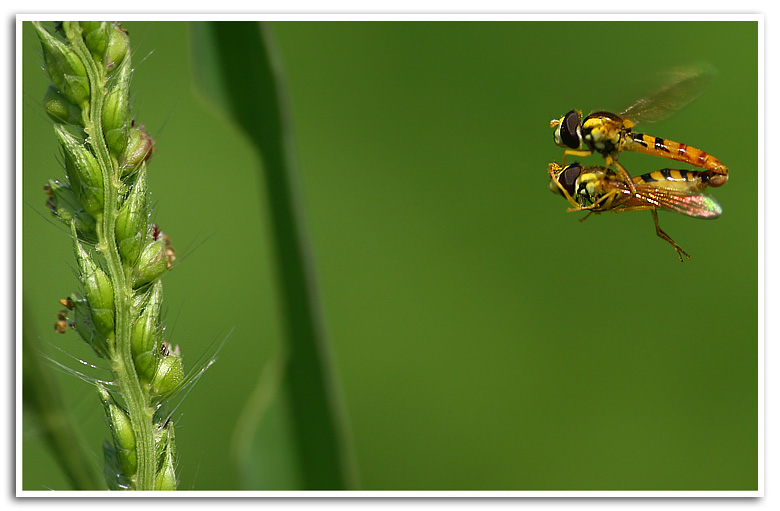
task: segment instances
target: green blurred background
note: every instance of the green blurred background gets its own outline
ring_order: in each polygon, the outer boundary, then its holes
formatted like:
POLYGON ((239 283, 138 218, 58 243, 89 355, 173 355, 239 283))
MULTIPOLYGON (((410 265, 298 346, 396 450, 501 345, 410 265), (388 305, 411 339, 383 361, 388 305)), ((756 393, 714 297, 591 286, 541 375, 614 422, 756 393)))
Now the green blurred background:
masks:
MULTIPOLYGON (((272 25, 287 77, 300 167, 300 184, 338 383, 342 391, 362 490, 756 490, 758 482, 758 27, 756 22, 506 22, 277 22, 272 25), (675 66, 705 61, 720 71, 710 90, 674 117, 641 130, 711 151, 731 169, 728 186, 712 191, 725 211, 716 222, 660 213, 661 226, 694 258, 681 265, 671 247, 656 237, 649 212, 597 215, 582 224, 548 188, 547 163, 562 159, 547 123, 570 109, 619 111, 657 86, 660 74, 675 66)), ((182 403, 176 414, 181 490, 245 490, 233 461, 235 426, 259 376, 282 342, 261 165, 241 132, 195 92, 189 26, 186 22, 125 22, 134 50, 134 114, 158 140, 149 173, 156 222, 171 236, 181 264, 165 278, 168 332, 192 367, 233 329, 217 361, 182 403)), ((52 331, 60 299, 77 289, 70 238, 44 207, 43 182, 61 174, 52 127, 40 104, 47 85, 37 40, 28 22, 23 29, 23 275, 25 330, 41 340, 47 356, 90 375, 103 374, 77 362, 95 359, 73 332, 61 337, 52 331)), ((109 435, 94 389, 71 375, 57 372, 56 379, 98 468, 100 444, 109 435)), ((70 488, 41 441, 36 424, 26 414, 23 429, 23 489, 30 490, 70 488)), ((623 154, 620 161, 635 175, 675 164, 645 155, 623 154)))

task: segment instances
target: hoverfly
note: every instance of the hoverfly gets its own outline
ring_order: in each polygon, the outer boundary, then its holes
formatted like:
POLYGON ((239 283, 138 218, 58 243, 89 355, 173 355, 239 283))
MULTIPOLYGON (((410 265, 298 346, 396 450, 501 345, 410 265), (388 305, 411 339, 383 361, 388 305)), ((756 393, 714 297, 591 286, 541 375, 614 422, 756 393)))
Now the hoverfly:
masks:
MULTIPOLYGON (((666 86, 651 96, 641 99, 619 114, 601 111, 593 112, 583 119, 580 111, 572 110, 559 119, 551 120, 550 127, 555 127, 554 142, 565 149, 563 163, 564 167, 567 155, 588 156, 596 152, 602 154, 606 161, 606 167, 610 167, 621 151, 634 151, 672 159, 702 168, 707 175, 709 186, 719 187, 728 181, 728 169, 715 157, 699 149, 678 142, 634 132, 632 128, 640 122, 654 122, 664 119, 696 98, 709 86, 714 74, 709 68, 702 67, 687 70, 666 86)), ((623 168, 618 168, 618 174, 633 190, 634 184, 629 175, 623 168)))
MULTIPOLYGON (((671 239, 659 226, 657 214, 658 209, 680 213, 694 218, 713 219, 721 215, 722 209, 719 203, 713 198, 700 192, 711 183, 713 175, 705 171, 693 171, 666 169, 656 171, 632 178, 633 189, 612 170, 602 166, 595 166, 584 168, 577 162, 563 167, 555 163, 549 163, 548 170, 550 178, 550 189, 566 198, 572 206, 568 211, 588 211, 589 215, 582 219, 584 221, 590 214, 608 211, 621 212, 647 210, 651 211, 656 230, 656 234, 674 247, 682 263, 684 254, 688 259, 692 257, 671 239)), ((626 172, 622 165, 615 161, 618 172, 626 172)))

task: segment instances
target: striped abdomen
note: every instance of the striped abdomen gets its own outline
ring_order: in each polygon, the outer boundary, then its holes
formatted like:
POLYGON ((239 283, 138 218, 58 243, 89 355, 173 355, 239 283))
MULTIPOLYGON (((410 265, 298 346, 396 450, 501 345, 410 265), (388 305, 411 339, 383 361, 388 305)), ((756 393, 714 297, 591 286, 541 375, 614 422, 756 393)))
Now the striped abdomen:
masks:
POLYGON ((670 189, 693 193, 701 190, 710 185, 711 177, 710 171, 692 171, 665 168, 631 178, 636 185, 648 184, 657 188, 670 189))
POLYGON ((640 152, 668 158, 687 163, 704 169, 709 186, 717 187, 725 184, 728 179, 728 169, 715 157, 697 148, 669 140, 638 133, 629 133, 622 145, 621 150, 626 150, 640 152))

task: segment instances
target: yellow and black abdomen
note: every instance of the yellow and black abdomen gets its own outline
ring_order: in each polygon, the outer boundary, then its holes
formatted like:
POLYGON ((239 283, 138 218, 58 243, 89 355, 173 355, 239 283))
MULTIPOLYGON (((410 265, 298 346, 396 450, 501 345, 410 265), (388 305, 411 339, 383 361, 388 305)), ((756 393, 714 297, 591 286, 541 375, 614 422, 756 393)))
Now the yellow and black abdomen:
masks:
POLYGON ((629 133, 622 141, 621 150, 633 151, 668 158, 690 164, 706 170, 705 175, 701 177, 707 178, 707 185, 715 187, 725 184, 728 179, 728 168, 715 157, 701 150, 686 144, 638 133, 629 133))
POLYGON ((672 169, 666 168, 634 177, 633 181, 635 185, 650 185, 658 188, 693 193, 698 192, 710 185, 711 177, 709 171, 691 171, 679 169, 672 169))

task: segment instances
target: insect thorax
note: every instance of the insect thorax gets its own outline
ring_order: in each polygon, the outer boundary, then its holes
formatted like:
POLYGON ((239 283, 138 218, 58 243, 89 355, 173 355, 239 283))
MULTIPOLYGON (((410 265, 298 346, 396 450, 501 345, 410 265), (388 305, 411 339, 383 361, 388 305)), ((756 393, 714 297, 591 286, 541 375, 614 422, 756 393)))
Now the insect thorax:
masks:
POLYGON ((590 150, 606 155, 612 154, 617 151, 621 143, 622 138, 626 132, 623 128, 623 123, 618 119, 592 114, 583 121, 582 128, 582 134, 583 142, 587 145, 590 150))
POLYGON ((578 180, 575 192, 575 201, 582 206, 590 206, 598 202, 603 195, 600 184, 603 182, 602 176, 597 173, 587 172, 589 173, 583 173, 578 180))

